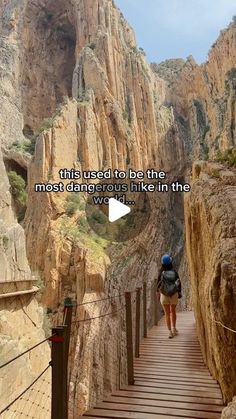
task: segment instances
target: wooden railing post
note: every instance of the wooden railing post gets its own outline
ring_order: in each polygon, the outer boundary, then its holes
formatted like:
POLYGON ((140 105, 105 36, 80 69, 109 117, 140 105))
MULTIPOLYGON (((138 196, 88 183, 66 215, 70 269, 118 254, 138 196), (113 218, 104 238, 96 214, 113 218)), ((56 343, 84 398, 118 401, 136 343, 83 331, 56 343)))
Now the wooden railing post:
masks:
POLYGON ((136 324, 135 343, 135 357, 138 358, 139 358, 140 354, 140 314, 141 296, 141 288, 137 288, 136 293, 136 324))
POLYGON ((133 386, 134 382, 134 372, 133 341, 132 320, 132 310, 131 299, 131 295, 130 291, 125 293, 126 307, 126 330, 127 350, 127 364, 128 384, 133 386))
POLYGON ((147 284, 145 281, 143 284, 143 337, 146 338, 147 338, 147 284))
POLYGON ((154 298, 154 325, 157 326, 158 324, 158 306, 157 293, 156 284, 154 284, 154 290, 153 288, 154 298))
POLYGON ((68 369, 68 367, 69 350, 70 344, 71 327, 72 317, 73 303, 71 298, 66 298, 64 301, 64 325, 66 325, 67 326, 66 331, 66 340, 65 344, 66 348, 65 347, 66 352, 67 366, 68 369))
POLYGON ((52 337, 49 339, 52 343, 51 353, 52 361, 52 391, 51 414, 51 419, 68 419, 68 401, 67 370, 66 347, 66 326, 57 326, 52 329, 52 337))

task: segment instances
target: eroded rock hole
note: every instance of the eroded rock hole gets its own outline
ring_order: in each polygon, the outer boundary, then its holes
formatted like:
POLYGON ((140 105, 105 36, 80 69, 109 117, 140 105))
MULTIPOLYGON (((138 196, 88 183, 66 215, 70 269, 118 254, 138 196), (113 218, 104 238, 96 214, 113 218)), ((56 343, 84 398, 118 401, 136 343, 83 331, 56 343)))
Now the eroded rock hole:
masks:
POLYGON ((72 97, 72 83, 73 73, 75 66, 75 57, 76 37, 75 28, 73 24, 73 13, 68 6, 69 2, 65 2, 62 0, 52 0, 44 2, 40 9, 36 8, 30 1, 26 13, 27 29, 24 33, 24 48, 21 68, 22 86, 22 104, 24 116, 24 123, 26 127, 30 127, 31 132, 37 131, 45 118, 51 117, 65 96, 72 97))
POLYGON ((4 163, 6 168, 9 181, 10 185, 10 190, 12 198, 12 207, 16 215, 18 222, 22 222, 24 219, 27 206, 27 170, 19 164, 13 159, 4 159, 4 163))
POLYGON ((23 135, 26 136, 24 137, 31 140, 34 139, 34 135, 35 135, 33 130, 30 126, 26 124, 24 127, 22 133, 23 131, 23 135))
POLYGON ((11 159, 4 158, 4 162, 7 172, 13 171, 17 173, 17 175, 21 176, 24 180, 27 186, 27 170, 18 163, 15 160, 11 159))

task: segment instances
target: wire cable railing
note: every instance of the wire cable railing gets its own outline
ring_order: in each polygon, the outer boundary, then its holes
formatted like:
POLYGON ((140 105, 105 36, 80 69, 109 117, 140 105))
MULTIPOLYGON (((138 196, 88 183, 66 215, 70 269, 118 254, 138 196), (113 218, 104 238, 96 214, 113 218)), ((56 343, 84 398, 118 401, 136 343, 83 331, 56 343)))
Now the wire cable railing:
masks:
POLYGON ((0 365, 0 369, 1 369, 5 367, 30 352, 38 347, 48 341, 53 337, 53 335, 49 337, 36 344, 23 352, 6 362, 0 365))
POLYGON ((39 379, 48 371, 51 366, 51 363, 49 363, 49 364, 30 384, 12 401, 0 411, 0 417, 4 413, 9 410, 12 405, 14 404, 25 395, 26 392, 30 390, 39 379))
MULTIPOLYGON (((76 305, 69 299, 68 307, 64 302, 64 309, 62 322, 62 326, 55 327, 52 331, 52 335, 46 338, 32 346, 16 356, 0 365, 0 370, 1 370, 42 345, 47 342, 51 342, 52 352, 53 355, 53 346, 55 352, 55 347, 59 344, 65 344, 69 346, 71 330, 71 325, 86 323, 100 319, 114 316, 124 310, 127 316, 127 294, 130 299, 130 309, 131 311, 131 304, 136 303, 135 293, 142 288, 140 287, 129 291, 119 292, 117 289, 117 294, 112 295, 90 301, 85 301, 76 305), (103 307, 102 313, 93 316, 93 314, 90 310, 90 317, 82 319, 76 319, 72 321, 72 310, 78 307, 85 307, 102 302, 105 302, 109 300, 113 309, 106 311, 103 307), (125 305, 120 299, 118 307, 114 300, 123 298, 125 296, 125 305), (69 318, 70 327, 67 328, 69 318)), ((21 403, 24 396, 29 390, 31 390, 40 378, 46 373, 50 366, 59 370, 61 365, 63 364, 62 359, 60 365, 56 366, 52 355, 52 360, 46 368, 26 388, 0 411, 0 416, 7 411, 21 399, 21 403)), ((145 290, 148 291, 152 289, 155 284, 154 282, 151 286, 145 283, 145 290)), ((67 347, 66 351, 67 357, 64 362, 68 363, 68 358, 69 348, 67 347)), ((24 403, 31 403, 35 406, 35 402, 32 402, 29 397, 24 403)), ((13 412, 18 413, 17 406, 13 412)), ((47 397, 49 397, 50 391, 49 389, 47 397)), ((132 316, 130 312, 130 320, 132 316)), ((127 323, 127 317, 126 318, 126 325, 127 323)), ((145 293, 145 299, 146 297, 146 291, 145 293)), ((45 395, 45 392, 41 394, 45 395)), ((65 376, 67 376, 66 372, 65 376)), ((40 408, 44 408, 40 406, 40 408)))
POLYGON ((218 320, 212 319, 213 322, 217 324, 231 332, 236 334, 236 330, 233 329, 225 325, 220 321, 218 320))
POLYGON ((111 312, 99 315, 98 316, 85 319, 82 319, 77 321, 73 321, 72 324, 82 323, 85 322, 94 320, 114 315, 122 311, 125 307, 126 306, 122 306, 120 309, 113 311, 111 311, 111 312))
MULTIPOLYGON (((44 343, 51 340, 50 339, 55 335, 51 335, 23 352, 4 363, 0 365, 0 369, 4 368, 5 367, 38 347, 44 343)), ((124 292, 119 294, 91 301, 81 303, 73 305, 73 307, 81 307, 83 306, 97 303, 111 300, 125 296, 126 292, 124 292)), ((72 322, 73 323, 87 322, 88 321, 97 319, 101 318, 118 313, 124 309, 124 307, 120 308, 122 309, 116 311, 101 315, 92 318, 84 319, 72 322)), ((65 325, 66 316, 66 312, 67 308, 66 307, 65 312, 63 318, 63 325, 65 325)), ((152 284, 147 290, 151 290, 155 284, 156 283, 152 284)), ((135 293, 137 289, 130 291, 131 294, 135 293)))

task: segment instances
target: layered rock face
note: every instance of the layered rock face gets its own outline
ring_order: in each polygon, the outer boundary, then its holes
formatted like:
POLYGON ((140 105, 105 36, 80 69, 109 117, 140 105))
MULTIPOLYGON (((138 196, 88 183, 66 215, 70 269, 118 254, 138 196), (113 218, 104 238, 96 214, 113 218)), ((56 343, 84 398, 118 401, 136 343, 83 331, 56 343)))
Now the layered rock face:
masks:
MULTIPOLYGON (((64 297, 72 297, 78 305, 126 290, 133 290, 147 280, 149 286, 155 282, 161 254, 168 251, 173 254, 183 279, 186 298, 182 303, 182 308, 189 307, 188 267, 184 253, 184 237, 183 198, 181 194, 163 194, 151 199, 152 211, 149 224, 143 233, 131 242, 115 245, 96 237, 87 229, 83 201, 73 214, 68 209, 68 193, 34 193, 34 183, 59 181, 58 171, 62 168, 83 170, 122 169, 132 168, 142 170, 153 167, 168 171, 168 179, 184 181, 188 176, 188 168, 195 157, 212 157, 217 150, 225 150, 235 144, 235 24, 222 34, 205 65, 197 66, 193 59, 172 61, 150 68, 142 51, 137 48, 133 31, 111 0, 21 0, 0 3, 2 12, 1 27, 1 49, 2 65, 1 102, 3 111, 1 116, 3 153, 0 162, 3 184, 1 200, 4 225, 3 233, 10 236, 10 248, 6 249, 6 239, 2 238, 2 259, 7 278, 16 278, 20 269, 29 273, 28 260, 32 270, 39 273, 46 287, 42 300, 44 306, 53 313, 54 322, 60 322, 64 297), (27 181, 28 201, 24 225, 25 233, 16 220, 15 202, 11 195, 6 171, 13 170, 27 181), (36 145, 33 158, 24 151, 26 141, 36 145), (25 254, 24 233, 26 237, 28 262, 25 254), (14 146, 17 141, 21 148, 14 146)), ((124 313, 120 310, 124 303, 123 297, 111 301, 74 308, 70 358, 70 417, 75 418, 126 380, 125 329, 124 313), (79 325, 77 322, 86 316, 92 318, 112 311, 118 314, 79 325)), ((218 297, 223 321, 229 324, 228 318, 230 305, 228 276, 224 276, 225 293, 223 299, 217 295, 217 280, 213 280, 217 260, 212 253, 212 262, 198 266, 193 250, 202 244, 202 232, 210 222, 206 252, 211 253, 213 243, 216 247, 219 260, 227 259, 232 249, 227 238, 227 250, 221 252, 213 228, 213 216, 203 213, 198 221, 199 235, 195 237, 191 222, 198 198, 203 200, 202 206, 208 206, 207 193, 211 194, 211 181, 203 176, 204 169, 199 167, 206 184, 206 194, 194 191, 186 208, 188 246, 196 313, 201 313, 197 298, 199 275, 204 276, 204 297, 211 314, 218 297), (206 278, 204 271, 198 271, 202 266, 211 273, 206 278), (207 289, 212 289, 210 301, 207 289)), ((226 399, 233 395, 234 389, 225 375, 234 343, 230 341, 229 352, 216 345, 208 360, 212 373, 220 380, 226 399), (219 368, 215 365, 220 357, 219 368)), ((212 339, 226 338, 228 332, 207 321, 207 313, 197 314, 202 346, 205 354, 212 339), (207 326, 211 332, 203 338, 207 326)), ((153 324, 153 290, 148 290, 148 322, 153 324)), ((35 315, 40 337, 42 319, 38 313, 37 303, 34 299, 31 308, 35 315)), ((220 237, 225 233, 222 217, 217 231, 220 237)), ((217 194, 214 203, 214 211, 221 213, 217 194)), ((229 175, 220 173, 227 187, 229 175)), ((222 184, 218 194, 226 194, 222 184)), ((46 346, 44 355, 47 359, 49 350, 46 346)), ((233 218, 225 221, 233 223, 233 218)))
MULTIPOLYGON (((27 253, 33 270, 40 271, 46 284, 43 302, 56 313, 58 303, 63 303, 63 298, 69 296, 76 300, 78 304, 100 298, 105 294, 115 294, 127 289, 133 290, 145 280, 151 284, 157 276, 157 263, 168 242, 173 252, 178 251, 180 262, 183 245, 181 222, 176 218, 171 227, 160 222, 168 218, 169 210, 180 198, 161 198, 164 214, 159 211, 161 204, 154 202, 155 212, 145 234, 129 245, 129 255, 125 245, 108 252, 101 243, 83 243, 83 236, 74 241, 72 230, 76 220, 67 216, 65 210, 66 194, 37 194, 33 192, 35 182, 59 181, 58 171, 63 167, 87 170, 95 170, 109 168, 125 169, 129 167, 144 170, 150 167, 162 167, 173 176, 183 176, 184 151, 172 110, 163 106, 164 96, 164 83, 152 73, 142 53, 136 46, 134 34, 120 13, 110 1, 88 2, 67 3, 67 10, 58 17, 57 4, 45 4, 42 13, 37 9, 37 14, 32 22, 31 35, 27 39, 36 46, 38 37, 35 33, 35 28, 45 25, 37 19, 45 19, 45 13, 52 13, 51 23, 65 29, 65 21, 70 20, 76 31, 74 55, 75 67, 71 66, 72 92, 66 94, 74 97, 64 99, 61 107, 57 109, 50 123, 38 138, 33 162, 29 168, 29 200, 25 223, 27 239, 27 253), (177 235, 178 241, 172 240, 177 235)), ((115 361, 120 353, 124 353, 124 320, 122 314, 73 329, 71 356, 71 394, 70 413, 73 418, 117 386, 118 376, 125 383, 126 377, 125 360, 120 367, 115 361), (107 376, 103 377, 102 371, 106 371, 112 367, 107 376), (109 350, 112 343, 114 351, 109 350)), ((118 309, 125 301, 114 300, 111 304, 92 305, 76 311, 74 322, 86 315, 91 317, 118 309)), ((23 100, 27 115, 27 123, 34 133, 38 125, 34 112, 36 100, 42 101, 41 92, 31 105, 31 98, 24 93, 23 100)), ((28 57, 30 47, 24 51, 25 60, 31 63, 31 75, 35 74, 38 83, 45 78, 45 69, 35 61, 28 57)), ((149 322, 153 323, 153 307, 150 306, 149 322)), ((51 39, 49 55, 56 39, 51 39)), ((54 61, 55 71, 61 63, 54 61)), ((52 115, 39 113, 40 118, 52 115)), ((55 98, 50 102, 52 107, 56 104, 55 98)), ((33 6, 29 3, 27 14, 33 6)), ((180 211, 183 206, 180 199, 180 211)), ((51 78, 49 84, 54 85, 51 78)), ((149 305, 151 300, 149 292, 149 305)))
POLYGON ((166 98, 167 102, 170 106, 174 106, 177 121, 190 158, 200 158, 204 159, 213 158, 218 150, 224 151, 235 145, 235 127, 236 119, 235 112, 236 60, 236 23, 234 20, 228 28, 222 31, 218 39, 210 50, 207 62, 199 66, 191 55, 185 63, 183 60, 168 60, 159 65, 153 64, 153 70, 167 81, 168 91, 166 98))
MULTIPOLYGON (((0 339, 1 365, 27 350, 45 339, 45 333, 43 327, 44 318, 43 309, 39 307, 38 303, 35 298, 30 295, 23 295, 12 298, 5 298, 0 300, 0 339)), ((48 343, 46 342, 3 368, 0 371, 0 402, 1 410, 18 397, 42 372, 49 365, 50 355, 50 351, 48 343)), ((31 407, 31 413, 33 417, 43 419, 46 411, 46 417, 50 417, 51 402, 50 401, 51 373, 50 368, 37 383, 30 392, 26 393, 24 398, 18 400, 5 412, 0 416, 5 419, 24 415, 31 407), (38 403, 41 397, 42 402, 38 403)))
MULTIPOLYGON (((1 143, 0 158, 0 257, 1 274, 0 281, 0 342, 1 364, 3 364, 45 338, 43 327, 43 310, 39 306, 34 294, 30 293, 32 286, 32 277, 26 254, 25 235, 23 228, 18 222, 16 214, 14 198, 11 194, 7 172, 13 170, 27 179, 27 167, 29 156, 25 159, 19 152, 8 149, 14 142, 23 140, 22 125, 21 100, 18 81, 19 71, 19 46, 17 42, 18 38, 16 27, 19 15, 13 3, 0 2, 1 15, 0 24, 0 76, 1 80, 0 87, 0 139, 1 143), (30 294, 12 297, 7 296, 11 293, 28 290, 30 294)), ((42 368, 47 367, 49 360, 49 348, 47 343, 29 355, 28 354, 0 370, 0 402, 1 410, 13 400, 42 372, 42 368)), ((24 404, 21 400, 14 405, 14 409, 0 415, 4 418, 23 412, 24 404)), ((42 410, 35 407, 34 411, 37 418, 44 417, 42 410)), ((44 403, 50 408, 50 399, 44 403)), ((32 394, 32 402, 35 398, 35 394, 32 394)))
POLYGON ((230 401, 236 392, 235 361, 236 342, 234 333, 236 320, 235 316, 236 308, 235 294, 236 262, 236 225, 235 221, 236 199, 236 171, 228 170, 223 166, 215 163, 196 162, 193 169, 192 186, 192 193, 187 197, 185 207, 186 243, 192 287, 192 295, 197 324, 198 333, 205 360, 215 378, 220 382, 225 400, 230 401))

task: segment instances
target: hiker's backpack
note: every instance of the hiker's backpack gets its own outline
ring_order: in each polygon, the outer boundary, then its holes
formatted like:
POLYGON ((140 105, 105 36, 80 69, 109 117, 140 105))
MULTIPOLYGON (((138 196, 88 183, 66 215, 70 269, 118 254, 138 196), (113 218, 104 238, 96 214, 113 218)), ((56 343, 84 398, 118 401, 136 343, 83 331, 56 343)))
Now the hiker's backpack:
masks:
POLYGON ((161 279, 160 292, 164 295, 170 297, 174 295, 174 294, 178 292, 178 282, 176 272, 173 270, 169 270, 167 271, 163 271, 162 274, 161 279))

